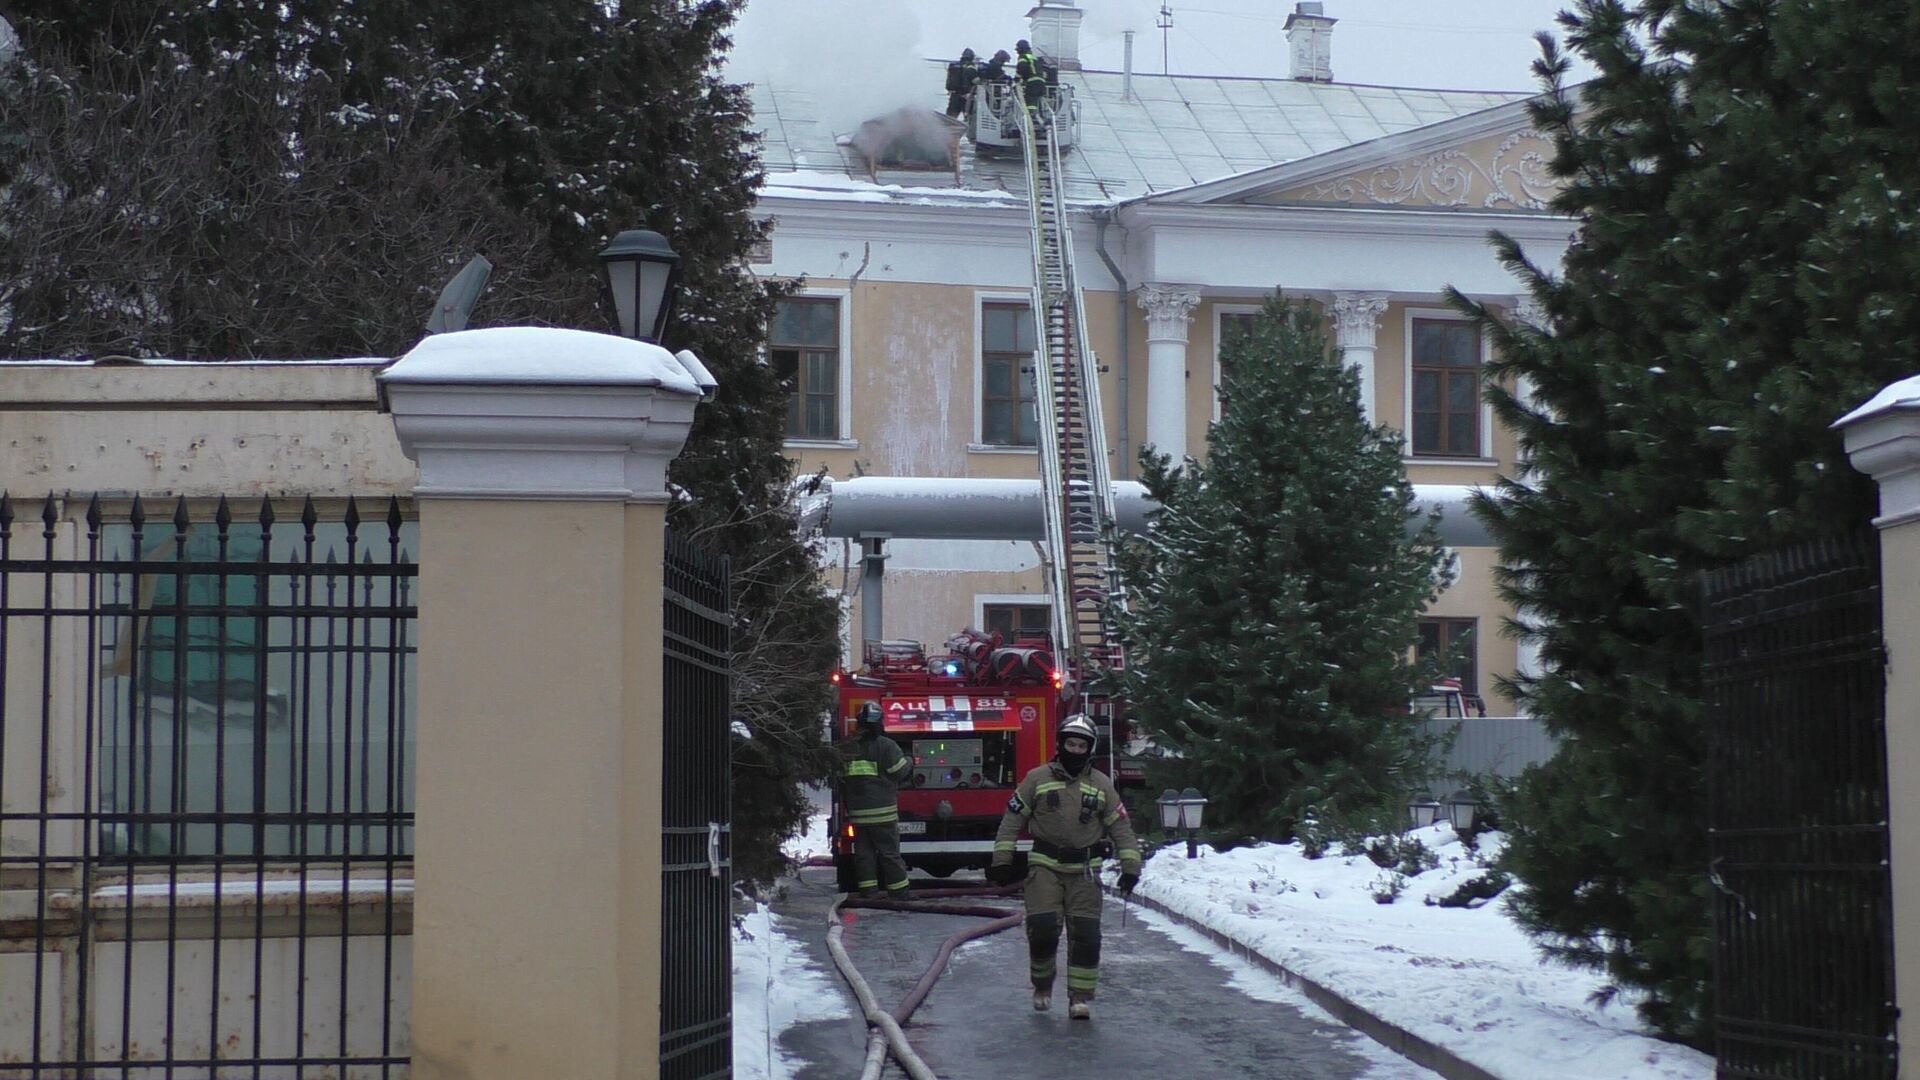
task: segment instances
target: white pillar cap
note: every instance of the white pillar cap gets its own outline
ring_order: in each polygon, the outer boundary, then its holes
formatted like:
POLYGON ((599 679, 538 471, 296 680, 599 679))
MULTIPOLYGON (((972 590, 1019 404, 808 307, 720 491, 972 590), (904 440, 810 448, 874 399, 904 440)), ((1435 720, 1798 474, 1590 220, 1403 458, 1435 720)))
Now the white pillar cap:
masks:
POLYGON ((1843 432, 1846 449, 1853 467, 1873 478, 1879 486, 1880 515, 1873 523, 1883 528, 1920 520, 1920 374, 1888 385, 1863 405, 1839 419, 1831 426, 1843 432))
POLYGON ((665 501, 665 469, 682 447, 704 388, 673 354, 659 346, 612 335, 556 328, 502 327, 431 335, 379 375, 383 399, 394 420, 402 451, 421 467, 416 496, 509 499, 569 499, 665 501))

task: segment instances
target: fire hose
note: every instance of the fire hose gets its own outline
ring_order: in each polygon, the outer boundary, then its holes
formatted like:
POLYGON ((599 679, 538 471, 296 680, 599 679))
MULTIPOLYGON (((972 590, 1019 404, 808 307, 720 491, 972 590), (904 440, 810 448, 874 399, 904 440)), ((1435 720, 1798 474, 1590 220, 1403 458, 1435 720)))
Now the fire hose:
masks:
POLYGON ((828 946, 836 964, 857 997, 870 1028, 866 1058, 860 1080, 878 1080, 889 1052, 913 1080, 937 1080, 936 1075, 911 1048, 902 1027, 931 991, 955 949, 966 942, 1020 925, 1024 914, 989 905, 950 903, 953 898, 981 896, 1006 897, 1014 895, 1018 885, 1001 888, 955 888, 919 890, 919 895, 929 899, 908 901, 855 899, 843 893, 828 909, 828 946), (842 942, 841 908, 849 906, 876 909, 988 917, 991 921, 954 933, 944 941, 914 987, 891 1011, 882 1011, 870 987, 853 964, 842 942))

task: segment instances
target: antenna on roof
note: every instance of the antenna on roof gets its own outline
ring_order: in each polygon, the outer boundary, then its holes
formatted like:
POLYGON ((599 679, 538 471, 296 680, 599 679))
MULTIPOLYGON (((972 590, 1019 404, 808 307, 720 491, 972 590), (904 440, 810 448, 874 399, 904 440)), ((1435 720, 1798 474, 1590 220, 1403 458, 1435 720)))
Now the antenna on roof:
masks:
POLYGON ((1159 11, 1155 25, 1162 31, 1163 43, 1163 75, 1169 74, 1168 59, 1168 43, 1169 33, 1173 25, 1173 12, 1169 3, 1163 3, 1159 11))

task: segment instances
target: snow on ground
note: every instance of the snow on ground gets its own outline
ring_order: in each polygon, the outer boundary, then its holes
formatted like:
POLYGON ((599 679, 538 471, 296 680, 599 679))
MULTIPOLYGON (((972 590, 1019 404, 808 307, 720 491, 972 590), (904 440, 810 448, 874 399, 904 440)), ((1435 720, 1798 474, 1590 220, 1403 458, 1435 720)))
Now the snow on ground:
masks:
MULTIPOLYGON (((1202 846, 1198 860, 1185 860, 1183 844, 1157 852, 1145 866, 1138 892, 1198 923, 1231 935, 1269 958, 1390 1022, 1508 1080, 1711 1080, 1715 1066, 1709 1055, 1647 1035, 1625 994, 1604 1008, 1587 1000, 1604 984, 1594 973, 1548 964, 1506 913, 1499 899, 1463 909, 1428 905, 1482 872, 1479 862, 1446 824, 1409 832, 1439 857, 1439 867, 1405 878, 1403 892, 1389 905, 1375 902, 1394 876, 1361 854, 1306 859, 1298 845, 1264 845, 1221 852, 1202 846)), ((1480 839, 1481 853, 1491 855, 1503 841, 1497 833, 1480 839)))
POLYGON ((780 918, 761 903, 735 927, 733 945, 733 1025, 734 1077, 738 1080, 786 1080, 801 1063, 789 1060, 776 1045, 781 1032, 792 1026, 815 1021, 838 1019, 848 1015, 834 974, 815 966, 794 941, 779 929, 780 918))

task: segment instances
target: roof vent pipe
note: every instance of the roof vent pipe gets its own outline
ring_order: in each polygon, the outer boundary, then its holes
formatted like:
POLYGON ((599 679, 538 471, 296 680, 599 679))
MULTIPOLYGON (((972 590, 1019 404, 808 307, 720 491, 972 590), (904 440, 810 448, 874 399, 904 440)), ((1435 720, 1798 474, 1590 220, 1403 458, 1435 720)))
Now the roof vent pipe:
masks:
POLYGON ((1123 31, 1123 76, 1122 93, 1123 101, 1133 102, 1132 82, 1133 68, 1133 49, 1135 30, 1130 29, 1123 31))
POLYGON ((1073 0, 1043 0, 1028 12, 1030 28, 1028 36, 1035 49, 1042 55, 1050 59, 1062 70, 1081 70, 1081 62, 1078 51, 1078 38, 1083 12, 1074 5, 1073 0))
POLYGON ((1302 0, 1295 4, 1295 11, 1287 17, 1284 28, 1289 47, 1290 75, 1294 80, 1327 83, 1333 82, 1330 61, 1331 30, 1337 20, 1324 15, 1324 3, 1317 0, 1302 0))

